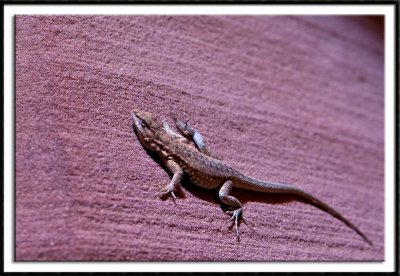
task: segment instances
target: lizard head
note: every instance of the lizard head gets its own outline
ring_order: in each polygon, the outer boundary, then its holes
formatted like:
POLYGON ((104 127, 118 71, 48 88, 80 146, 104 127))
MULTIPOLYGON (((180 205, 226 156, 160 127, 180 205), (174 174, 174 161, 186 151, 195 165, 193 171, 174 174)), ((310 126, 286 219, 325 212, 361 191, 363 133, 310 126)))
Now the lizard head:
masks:
POLYGON ((131 114, 133 121, 133 125, 140 141, 144 146, 150 149, 154 139, 158 131, 162 129, 162 124, 156 116, 151 113, 143 111, 136 109, 134 109, 131 114))

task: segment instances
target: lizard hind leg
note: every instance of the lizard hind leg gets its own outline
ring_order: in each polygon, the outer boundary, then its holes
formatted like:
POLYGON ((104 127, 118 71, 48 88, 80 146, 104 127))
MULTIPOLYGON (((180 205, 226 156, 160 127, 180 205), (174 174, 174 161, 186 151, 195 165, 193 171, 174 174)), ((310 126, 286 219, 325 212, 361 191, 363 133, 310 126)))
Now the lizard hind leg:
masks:
POLYGON ((221 187, 219 191, 219 197, 222 202, 230 207, 230 208, 234 210, 230 210, 225 213, 232 216, 228 220, 232 222, 232 224, 235 228, 235 237, 238 242, 239 242, 239 225, 241 220, 252 230, 254 231, 251 227, 247 225, 247 221, 243 217, 243 210, 242 205, 239 200, 235 197, 230 195, 231 191, 233 187, 233 184, 231 180, 227 180, 221 187))

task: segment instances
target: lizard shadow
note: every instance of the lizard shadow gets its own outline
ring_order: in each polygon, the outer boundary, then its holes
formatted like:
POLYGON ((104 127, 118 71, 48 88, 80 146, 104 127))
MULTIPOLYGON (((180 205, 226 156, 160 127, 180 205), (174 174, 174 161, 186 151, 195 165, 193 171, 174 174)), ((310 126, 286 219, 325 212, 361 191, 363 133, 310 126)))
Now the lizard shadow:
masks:
MULTIPOLYGON (((261 193, 238 188, 233 188, 231 195, 234 196, 244 205, 248 202, 260 202, 268 204, 281 204, 294 201, 301 202, 312 205, 322 210, 320 207, 315 205, 310 201, 297 195, 286 193, 261 193)), ((200 199, 220 206, 224 212, 228 210, 227 206, 221 202, 218 195, 219 189, 205 189, 197 186, 193 183, 191 181, 186 173, 184 173, 182 178, 181 185, 184 190, 180 190, 176 191, 176 196, 179 198, 186 198, 185 192, 187 192, 200 199)), ((158 154, 146 148, 140 143, 141 146, 151 158, 165 170, 169 176, 169 181, 172 179, 173 175, 169 170, 161 159, 158 154)), ((132 127, 133 131, 137 138, 137 135, 136 129, 132 127)), ((166 198, 162 199, 166 201, 166 198)))
MULTIPOLYGON (((243 207, 245 208, 247 202, 259 202, 264 203, 268 205, 278 205, 290 202, 301 202, 307 204, 312 205, 322 210, 319 206, 314 205, 311 201, 294 194, 284 193, 261 193, 238 188, 236 189, 234 188, 230 195, 234 196, 241 202, 243 207)), ((204 200, 216 205, 219 205, 223 213, 233 210, 228 207, 229 206, 221 202, 219 198, 219 189, 206 189, 196 186, 192 183, 188 177, 184 177, 181 183, 183 188, 192 195, 202 200, 204 200)), ((245 220, 239 220, 238 224, 239 226, 243 223, 253 231, 257 232, 254 227, 257 224, 253 221, 249 221, 245 220)), ((233 230, 234 224, 230 219, 231 223, 228 228, 233 230)))
MULTIPOLYGON (((236 197, 242 204, 244 208, 247 202, 259 202, 264 203, 268 205, 280 205, 285 203, 294 202, 300 202, 314 207, 321 210, 321 211, 325 212, 327 211, 315 204, 310 200, 303 197, 299 195, 287 193, 262 193, 234 187, 230 195, 236 197)), ((219 189, 205 189, 197 186, 192 183, 188 177, 184 175, 181 183, 183 188, 188 192, 194 196, 198 198, 220 206, 221 210, 225 212, 229 210, 228 206, 221 202, 219 198, 219 189)))
MULTIPOLYGON (((310 203, 308 200, 296 195, 287 193, 261 193, 237 188, 233 188, 231 195, 235 197, 244 205, 248 202, 261 202, 267 204, 281 204, 294 201, 298 201, 306 203, 310 203)), ((227 206, 220 201, 219 196, 219 188, 213 189, 206 189, 199 187, 192 183, 188 177, 185 174, 181 182, 181 184, 185 191, 202 200, 204 200, 217 205, 219 204, 221 208, 224 212, 228 210, 227 206)))
POLYGON ((260 202, 268 204, 281 204, 290 202, 297 201, 305 203, 311 203, 308 200, 297 195, 288 193, 263 193, 237 188, 239 189, 233 189, 232 194, 233 196, 237 197, 242 204, 245 204, 250 201, 253 202, 260 202))
MULTIPOLYGON (((234 188, 230 194, 238 199, 241 203, 244 208, 246 208, 246 203, 250 201, 251 202, 259 202, 264 203, 268 205, 279 205, 290 202, 300 202, 304 204, 310 205, 324 212, 328 212, 312 202, 312 201, 298 195, 287 193, 262 193, 238 188, 234 188)), ((218 195, 219 189, 211 189, 209 190, 195 186, 187 177, 182 183, 182 187, 188 192, 199 199, 207 201, 213 204, 218 205, 223 212, 224 213, 231 210, 228 206, 221 202, 218 195)), ((243 223, 253 231, 257 232, 254 227, 254 226, 258 225, 253 221, 248 221, 244 219, 238 222, 239 227, 243 223)), ((231 221, 229 228, 230 229, 234 228, 234 223, 231 221)), ((335 215, 332 216, 336 217, 335 215)))

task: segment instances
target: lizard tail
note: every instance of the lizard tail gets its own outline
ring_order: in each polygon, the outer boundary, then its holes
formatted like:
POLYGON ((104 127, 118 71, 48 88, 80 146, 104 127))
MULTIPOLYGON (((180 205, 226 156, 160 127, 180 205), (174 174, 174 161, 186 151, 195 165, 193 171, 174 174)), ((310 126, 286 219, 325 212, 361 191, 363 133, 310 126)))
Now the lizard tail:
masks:
MULTIPOLYGON (((351 222, 338 212, 322 201, 310 194, 297 187, 287 184, 275 183, 259 181, 248 177, 244 177, 245 182, 251 185, 246 185, 245 189, 262 192, 273 193, 286 193, 295 194, 310 201, 315 207, 317 207, 330 214, 344 223, 350 228, 352 229, 365 240, 368 244, 372 246, 373 244, 367 237, 364 233, 363 233, 351 222)), ((240 185, 237 186, 240 187, 240 185)))
POLYGON ((344 223, 350 228, 352 229, 358 234, 371 246, 373 246, 372 242, 368 239, 366 235, 360 230, 351 222, 338 212, 336 211, 325 203, 311 195, 301 190, 299 190, 299 191, 295 193, 310 200, 313 204, 340 220, 344 223))

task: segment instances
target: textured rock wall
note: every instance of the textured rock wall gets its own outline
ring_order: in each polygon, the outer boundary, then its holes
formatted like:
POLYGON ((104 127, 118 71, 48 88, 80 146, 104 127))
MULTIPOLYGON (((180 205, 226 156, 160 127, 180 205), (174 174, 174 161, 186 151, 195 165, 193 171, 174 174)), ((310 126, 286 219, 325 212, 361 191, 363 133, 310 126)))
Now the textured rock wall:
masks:
POLYGON ((384 255, 384 162, 383 35, 381 19, 369 17, 206 16, 16 16, 16 260, 201 260, 214 261, 243 260, 384 260, 384 255), (261 180, 292 183, 322 199, 356 224, 375 244, 370 247, 354 232, 329 214, 287 195, 260 194, 238 190, 234 193, 244 204, 244 215, 255 224, 254 232, 242 224, 240 244, 236 243, 219 203, 216 191, 204 191, 186 184, 184 190, 186 197, 178 200, 176 207, 171 200, 161 201, 156 194, 169 180, 169 174, 144 151, 130 128, 130 112, 133 107, 153 112, 170 120, 172 114, 188 119, 203 134, 213 152, 246 174, 261 180))

